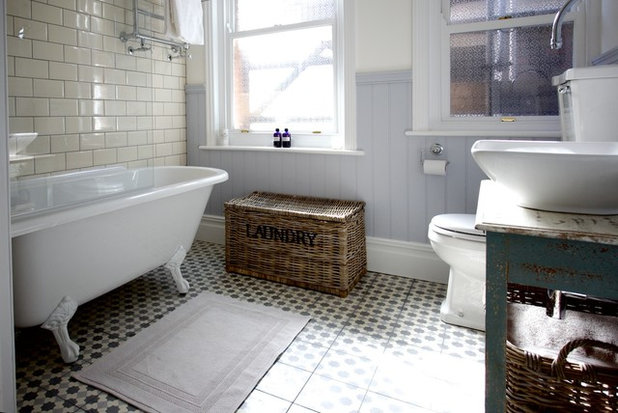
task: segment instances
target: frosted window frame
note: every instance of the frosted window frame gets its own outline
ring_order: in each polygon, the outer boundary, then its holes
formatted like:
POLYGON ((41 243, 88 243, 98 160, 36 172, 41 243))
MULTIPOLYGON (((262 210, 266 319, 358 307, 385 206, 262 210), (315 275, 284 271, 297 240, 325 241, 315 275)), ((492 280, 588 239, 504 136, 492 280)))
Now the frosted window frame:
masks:
MULTIPOLYGON (((230 79, 231 62, 228 54, 232 47, 232 41, 229 35, 231 29, 229 17, 232 13, 233 0, 211 0, 205 3, 206 48, 205 52, 206 70, 206 132, 205 141, 206 147, 221 147, 225 146, 252 149, 272 148, 272 132, 264 133, 233 130, 227 125, 231 125, 231 97, 232 89, 230 79)), ((336 97, 337 126, 338 132, 333 134, 305 134, 293 133, 293 148, 322 149, 340 151, 356 151, 356 108, 354 34, 354 0, 334 0, 337 8, 337 14, 333 21, 333 33, 335 60, 335 74, 337 86, 336 97)), ((275 31, 276 27, 261 29, 255 29, 256 32, 266 33, 275 31)), ((302 27, 304 23, 292 25, 302 27)))
MULTIPOLYGON (((483 16, 479 15, 475 18, 467 17, 454 18, 452 11, 453 10, 452 5, 453 0, 444 0, 448 8, 448 19, 449 20, 448 24, 459 24, 476 22, 497 20, 499 18, 504 16, 497 15, 491 16, 483 16)), ((560 8, 564 4, 564 0, 552 0, 557 4, 549 8, 542 12, 537 12, 536 10, 524 11, 522 10, 519 15, 507 14, 511 17, 521 17, 548 14, 555 14, 560 8)), ((523 3, 527 2, 532 4, 537 3, 537 0, 518 0, 523 3)), ((483 2, 487 2, 487 0, 471 0, 472 1, 481 3, 483 2)), ((493 0, 492 6, 496 6, 499 0, 493 0)), ((520 7, 520 9, 524 9, 526 7, 520 7)), ((470 0, 463 0, 467 2, 470 0)))
MULTIPOLYGON (((303 20, 290 15, 291 10, 286 10, 284 5, 289 5, 290 0, 262 0, 258 2, 254 0, 235 0, 235 5, 244 2, 256 5, 262 9, 267 8, 271 16, 272 20, 270 21, 261 20, 262 24, 258 26, 253 26, 247 23, 244 23, 242 19, 243 15, 238 16, 234 13, 237 19, 236 24, 238 32, 246 32, 254 30, 265 29, 281 23, 290 24, 294 24, 310 20, 303 20), (276 8, 279 6, 284 6, 281 8, 276 8)), ((317 16, 310 21, 328 20, 334 18, 336 14, 336 0, 312 0, 313 2, 320 1, 330 3, 332 14, 327 13, 317 16)))
MULTIPOLYGON (((500 117, 487 116, 473 117, 450 116, 450 34, 508 28, 515 26, 529 26, 551 24, 554 14, 521 17, 504 20, 496 20, 457 24, 448 24, 450 1, 413 0, 413 46, 412 65, 413 87, 412 128, 410 135, 422 136, 443 135, 458 136, 529 137, 556 138, 561 136, 559 116, 525 116, 515 117, 516 122, 503 122, 500 117)), ((581 4, 576 10, 566 15, 565 21, 572 21, 574 25, 573 67, 584 66, 586 62, 585 50, 586 34, 586 15, 581 4)))

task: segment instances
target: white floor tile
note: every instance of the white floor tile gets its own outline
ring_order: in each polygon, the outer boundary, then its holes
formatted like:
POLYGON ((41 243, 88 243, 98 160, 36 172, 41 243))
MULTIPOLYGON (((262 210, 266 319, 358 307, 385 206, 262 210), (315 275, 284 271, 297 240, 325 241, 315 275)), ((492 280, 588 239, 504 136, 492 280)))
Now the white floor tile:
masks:
POLYGON ((286 413, 292 403, 286 401, 268 394, 262 392, 258 390, 254 390, 247 398, 237 411, 240 413, 263 413, 267 412, 272 413, 286 413))
POLYGON ((276 363, 261 380, 256 389, 291 402, 295 399, 311 375, 311 373, 301 369, 280 363, 276 363))
POLYGON ((280 362, 311 372, 313 372, 316 368, 328 350, 328 348, 319 344, 300 340, 298 337, 288 348, 279 359, 280 362))
POLYGON ((359 413, 435 413, 424 408, 407 403, 372 392, 368 392, 365 397, 359 413))
POLYGON ((366 390, 331 379, 314 374, 309 380, 305 387, 301 392, 295 403, 307 408, 323 413, 350 413, 358 411, 360 407, 365 394, 366 390))

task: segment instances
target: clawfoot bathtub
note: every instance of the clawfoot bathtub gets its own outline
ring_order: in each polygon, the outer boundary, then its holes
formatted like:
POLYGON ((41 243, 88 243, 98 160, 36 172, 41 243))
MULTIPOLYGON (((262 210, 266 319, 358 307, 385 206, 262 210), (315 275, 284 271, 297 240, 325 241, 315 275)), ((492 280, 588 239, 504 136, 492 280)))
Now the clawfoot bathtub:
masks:
POLYGON ((79 347, 68 336, 67 324, 79 305, 95 298, 163 264, 170 272, 180 293, 187 293, 189 286, 180 271, 180 266, 193 241, 213 186, 228 179, 227 172, 218 169, 197 167, 156 167, 133 170, 114 168, 15 181, 11 186, 14 307, 15 327, 29 327, 39 325, 53 331, 65 362, 74 362, 79 356, 79 347))

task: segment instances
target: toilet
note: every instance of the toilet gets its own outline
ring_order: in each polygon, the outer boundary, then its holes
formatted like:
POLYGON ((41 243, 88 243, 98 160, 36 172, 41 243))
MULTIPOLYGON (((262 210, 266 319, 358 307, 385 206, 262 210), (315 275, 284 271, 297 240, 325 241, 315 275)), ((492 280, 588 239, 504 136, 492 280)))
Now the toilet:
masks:
POLYGON ((439 257, 450 266, 447 295, 441 306, 440 316, 442 321, 452 324, 485 331, 485 254, 486 248, 484 231, 475 229, 475 214, 444 214, 433 217, 429 225, 428 235, 432 248, 439 257))

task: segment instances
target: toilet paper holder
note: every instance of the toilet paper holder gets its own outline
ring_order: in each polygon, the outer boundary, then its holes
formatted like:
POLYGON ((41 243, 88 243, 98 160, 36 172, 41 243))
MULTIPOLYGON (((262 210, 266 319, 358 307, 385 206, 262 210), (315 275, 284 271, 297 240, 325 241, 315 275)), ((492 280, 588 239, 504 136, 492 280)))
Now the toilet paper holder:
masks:
POLYGON ((434 155, 440 155, 443 153, 444 149, 444 147, 439 143, 435 143, 431 145, 430 150, 434 155))
POLYGON ((445 149, 443 145, 439 143, 433 143, 429 148, 428 150, 422 150, 420 153, 420 158, 421 164, 427 159, 441 159, 435 157, 439 157, 444 154, 445 149))
POLYGON ((428 151, 421 151, 421 167, 424 174, 429 175, 446 175, 446 168, 449 163, 442 155, 444 154, 444 146, 439 143, 435 143, 430 146, 428 151))

